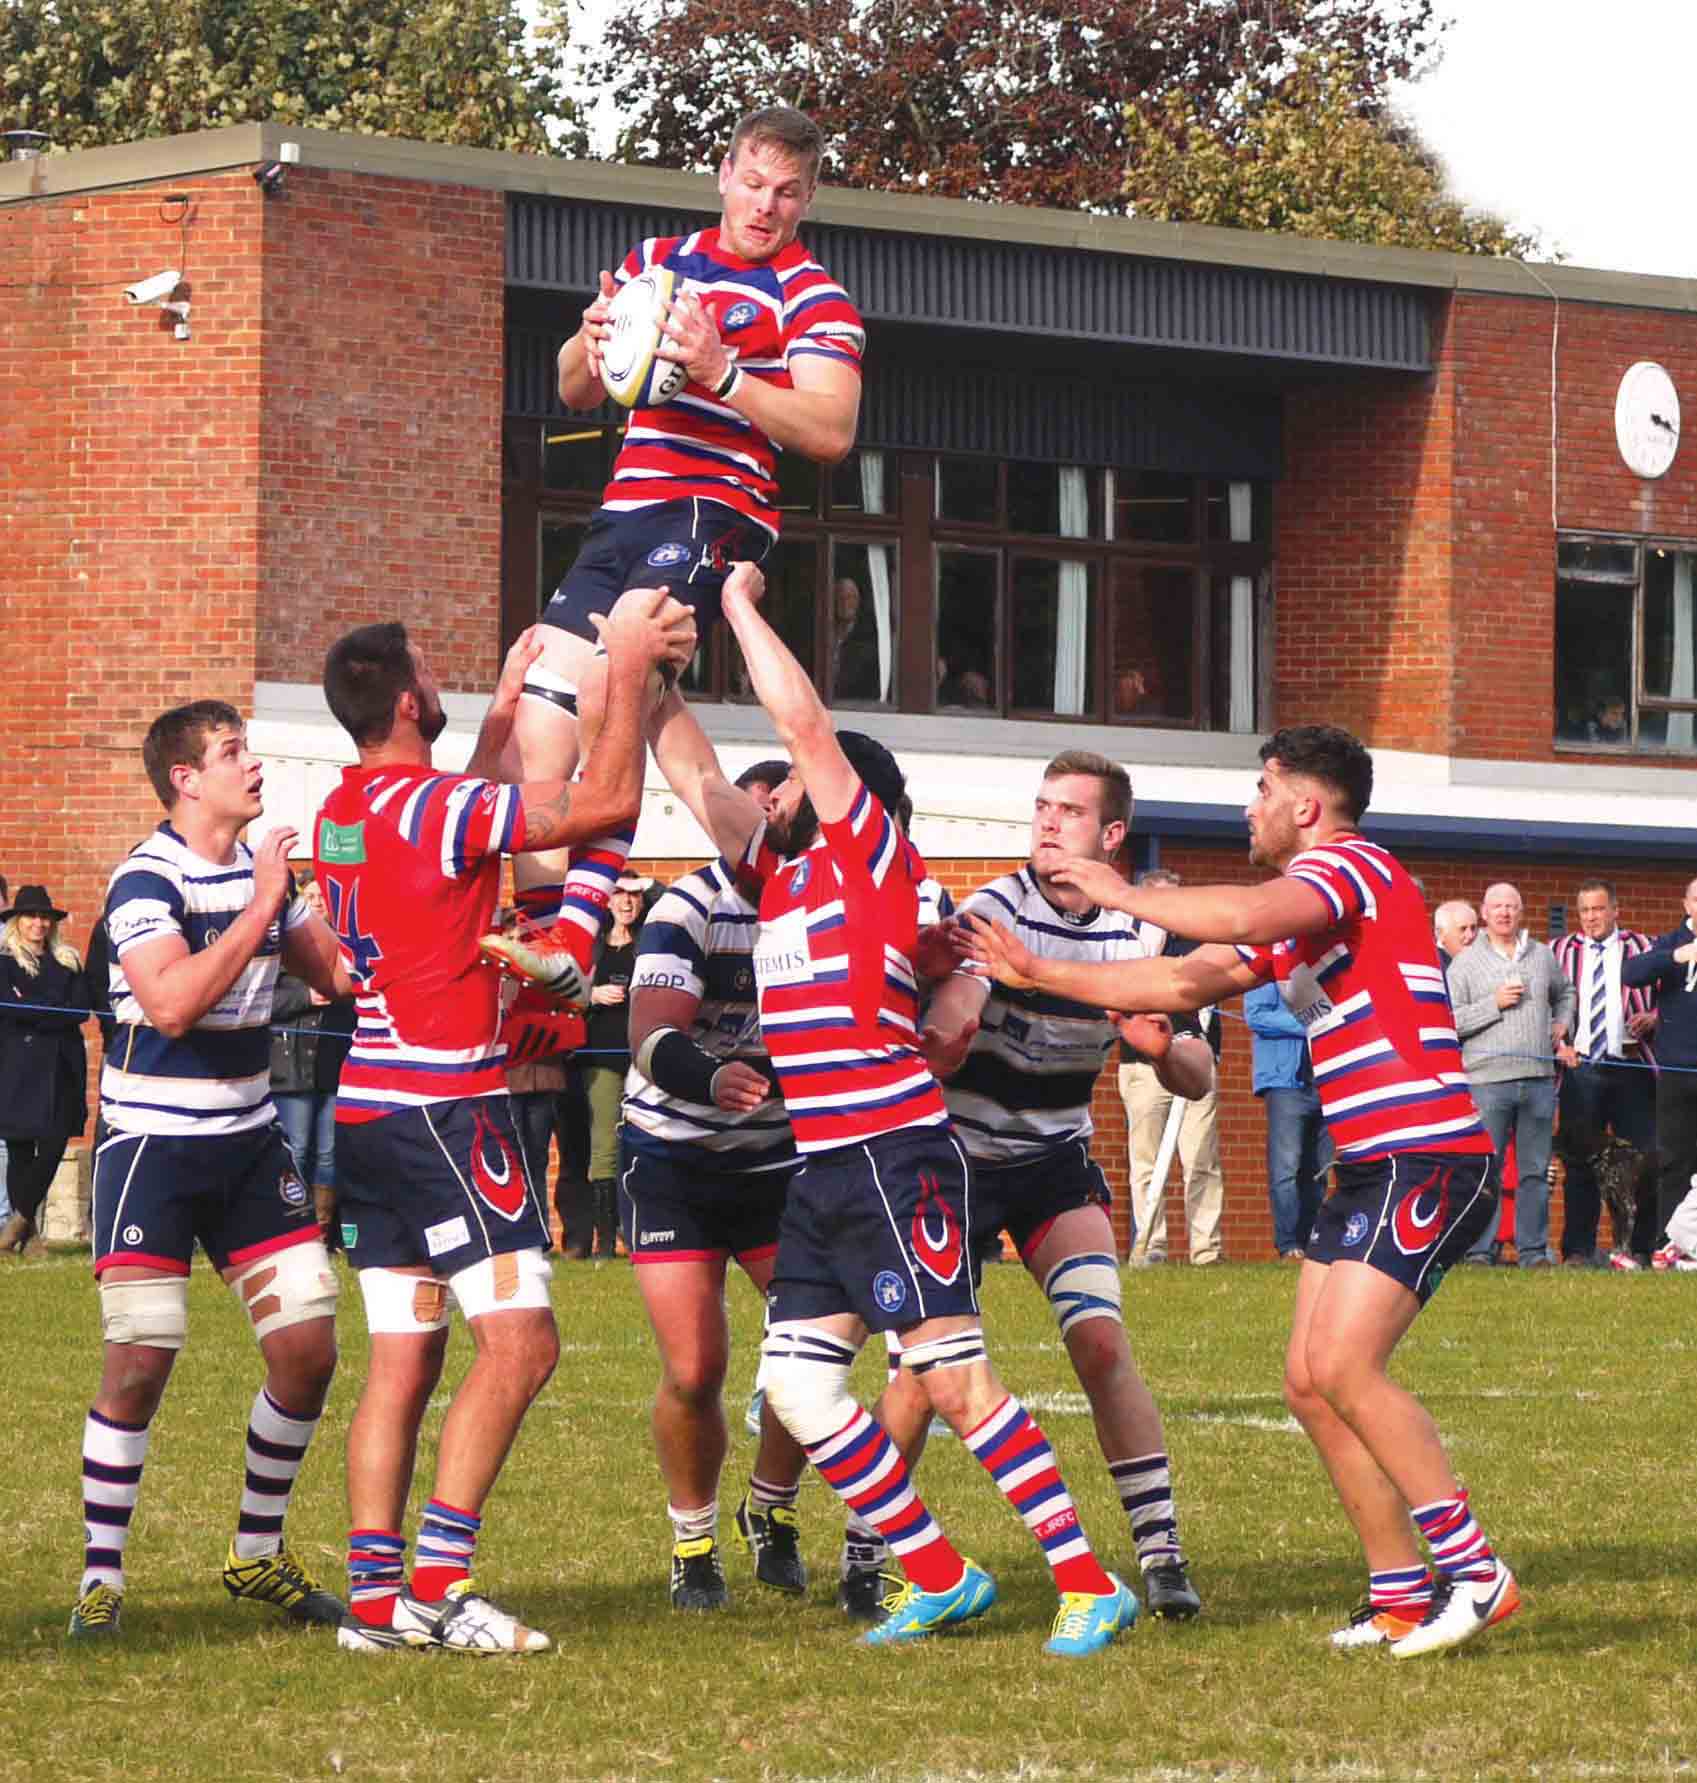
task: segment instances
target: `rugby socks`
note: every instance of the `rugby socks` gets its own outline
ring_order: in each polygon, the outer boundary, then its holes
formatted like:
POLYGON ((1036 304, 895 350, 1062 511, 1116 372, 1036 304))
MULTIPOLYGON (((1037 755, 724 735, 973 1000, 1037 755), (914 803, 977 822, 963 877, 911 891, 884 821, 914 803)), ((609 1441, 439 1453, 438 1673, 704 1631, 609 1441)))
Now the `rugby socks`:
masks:
POLYGON ((884 1570, 889 1562, 889 1549, 883 1537, 862 1517, 851 1509, 846 1516, 840 1569, 842 1577, 848 1577, 851 1571, 884 1570))
POLYGON ((350 1610, 357 1619, 369 1625, 388 1627, 392 1624, 393 1612, 404 1582, 406 1542, 400 1532, 356 1529, 350 1532, 348 1564, 350 1610))
POLYGON ((749 1501, 754 1509, 766 1515, 778 1508, 795 1509, 799 1503, 800 1481, 788 1487, 774 1485, 751 1474, 749 1485, 749 1501))
POLYGON ((551 927, 558 920, 563 892, 563 884, 555 882, 533 885, 515 890, 514 905, 520 931, 539 930, 551 927))
POLYGON ((1155 1453, 1138 1458, 1108 1463, 1109 1471, 1129 1520, 1140 1567, 1144 1570, 1156 1565, 1181 1562, 1183 1557, 1176 1529, 1169 1458, 1165 1453, 1155 1453))
POLYGON ((1413 1510, 1413 1517, 1430 1548, 1435 1571, 1446 1578, 1488 1580, 1494 1576, 1497 1564, 1494 1552, 1469 1509, 1467 1492, 1464 1488, 1457 1497, 1439 1500, 1413 1510))
POLYGON ((965 1442, 1018 1513, 1041 1546, 1060 1592, 1105 1595, 1116 1589, 1093 1554, 1044 1432, 1010 1393, 987 1418, 965 1435, 965 1442))
POLYGON ((1389 1613, 1405 1619, 1417 1621, 1424 1615, 1431 1601, 1433 1584, 1432 1574, 1425 1565, 1418 1565, 1408 1568, 1370 1571, 1369 1598, 1374 1613, 1389 1613))
POLYGON ((571 848, 552 946, 570 952, 588 977, 593 977, 592 953, 607 918, 611 890, 626 866, 636 831, 633 825, 571 848))
POLYGON ((124 1589, 124 1555, 132 1515, 137 1502, 150 1433, 149 1426, 120 1423, 91 1409, 86 1417, 82 1453, 82 1483, 85 1526, 85 1565, 78 1596, 82 1596, 99 1583, 121 1593, 124 1589))
POLYGON ((470 1576, 482 1518, 433 1498, 427 1503, 421 1519, 412 1580, 413 1595, 431 1604, 444 1600, 449 1587, 470 1576))
POLYGON ((262 1386, 253 1404, 246 1436, 245 1480, 233 1550, 239 1560, 275 1555, 281 1546, 282 1531, 289 1498, 306 1452, 320 1421, 318 1413, 302 1419, 287 1411, 262 1386))
POLYGON ((719 1510, 716 1497, 703 1507, 682 1510, 668 1503, 667 1512, 674 1534, 675 1544, 705 1539, 716 1540, 719 1510))
POLYGON ((847 1424, 835 1434, 818 1443, 804 1445, 810 1461, 855 1514, 884 1540, 908 1577, 924 1592, 951 1590, 964 1577, 964 1563, 913 1488, 904 1461, 885 1431, 859 1406, 847 1424))

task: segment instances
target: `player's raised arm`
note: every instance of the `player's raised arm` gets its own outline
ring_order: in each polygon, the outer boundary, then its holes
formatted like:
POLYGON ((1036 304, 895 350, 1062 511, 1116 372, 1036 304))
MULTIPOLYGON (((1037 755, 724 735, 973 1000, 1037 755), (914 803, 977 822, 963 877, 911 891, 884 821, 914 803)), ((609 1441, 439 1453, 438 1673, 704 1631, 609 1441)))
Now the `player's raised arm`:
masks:
POLYGON ((682 697, 673 689, 667 694, 648 731, 660 771, 727 861, 740 861, 764 814, 758 800, 726 778, 714 747, 682 697))
POLYGON ((755 695, 768 713, 822 824, 839 821, 847 816, 861 782, 838 743, 830 715, 806 671, 758 610, 757 603, 764 583, 753 564, 738 564, 724 586, 722 611, 740 644, 755 695))
POLYGON ((977 973, 954 973, 939 986, 926 1012, 926 1024, 920 1036, 920 1049, 934 1075, 942 1082, 955 1074, 963 1062, 979 1029, 980 1017, 990 991, 990 980, 977 973))

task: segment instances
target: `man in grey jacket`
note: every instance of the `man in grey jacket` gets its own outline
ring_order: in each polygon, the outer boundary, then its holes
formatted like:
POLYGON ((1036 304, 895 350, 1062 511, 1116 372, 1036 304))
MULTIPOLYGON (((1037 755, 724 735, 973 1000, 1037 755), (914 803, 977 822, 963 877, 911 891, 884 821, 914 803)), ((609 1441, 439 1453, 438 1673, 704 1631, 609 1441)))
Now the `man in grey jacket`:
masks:
MULTIPOLYGON (((1516 1141, 1519 1177, 1516 1199, 1515 1235, 1520 1267, 1548 1267, 1548 1173, 1556 1099, 1554 1054, 1571 1063, 1570 1036, 1577 992, 1547 945, 1533 940, 1521 925, 1523 901, 1515 886, 1501 882, 1488 888, 1481 905, 1483 930, 1450 964, 1448 985, 1470 1085, 1497 1154, 1496 1176, 1512 1131, 1516 1141)), ((1490 1262, 1493 1246, 1488 1235, 1469 1254, 1468 1261, 1490 1262)))

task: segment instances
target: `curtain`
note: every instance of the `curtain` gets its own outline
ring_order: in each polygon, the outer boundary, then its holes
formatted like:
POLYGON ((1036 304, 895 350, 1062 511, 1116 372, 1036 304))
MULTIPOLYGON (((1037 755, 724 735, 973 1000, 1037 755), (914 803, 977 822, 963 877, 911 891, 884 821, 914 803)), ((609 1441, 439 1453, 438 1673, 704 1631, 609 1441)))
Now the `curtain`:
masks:
MULTIPOLYGON (((1676 552, 1674 558, 1673 605, 1673 648, 1669 693, 1674 698, 1692 698, 1697 692, 1694 680, 1693 625, 1693 566, 1697 561, 1691 553, 1676 552)), ((1674 749, 1690 750, 1693 745, 1693 713, 1668 713, 1666 745, 1674 749)))
MULTIPOLYGON (((1057 715, 1079 715, 1085 710, 1087 667, 1088 596, 1087 565, 1064 562, 1058 565, 1057 627, 1054 680, 1054 710, 1057 715)), ((1064 537, 1085 539, 1089 528, 1087 473, 1083 467, 1067 466, 1059 468, 1059 506, 1060 534, 1064 537)))
MULTIPOLYGON (((878 699, 887 703, 891 693, 893 658, 890 557, 889 546, 871 544, 866 547, 869 579, 878 649, 878 699)), ((884 487, 884 457, 883 452, 864 450, 859 453, 861 489, 864 512, 870 514, 886 514, 884 487)))
MULTIPOLYGON (((1230 585, 1230 633, 1229 730, 1235 733, 1249 733, 1256 729, 1255 700, 1255 607, 1253 578, 1234 575, 1230 585)), ((1228 513, 1229 535, 1232 542, 1248 542, 1252 535, 1252 488, 1249 482, 1232 481, 1228 486, 1228 513)))

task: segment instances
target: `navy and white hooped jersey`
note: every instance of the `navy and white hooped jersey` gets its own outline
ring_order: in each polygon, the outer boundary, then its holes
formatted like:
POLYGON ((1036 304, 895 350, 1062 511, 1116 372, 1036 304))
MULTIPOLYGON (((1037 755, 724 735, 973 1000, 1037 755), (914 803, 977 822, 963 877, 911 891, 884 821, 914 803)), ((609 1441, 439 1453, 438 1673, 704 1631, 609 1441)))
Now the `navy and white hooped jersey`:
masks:
MULTIPOLYGON (((972 1160, 990 1166, 1019 1163, 1070 1141, 1088 1140, 1094 1130, 1089 1106, 1095 1082, 1118 1034, 1102 1008, 1041 992, 1015 991, 993 984, 966 1061, 944 1088, 945 1103, 972 1160)), ((1162 929, 1119 912, 1097 909, 1075 916, 1057 909, 1043 894, 1029 865, 970 894, 961 910, 1003 923, 1039 958, 1097 964, 1151 958, 1159 954, 1167 937, 1162 929)))
MULTIPOLYGON (((700 999, 689 1036, 716 1058, 768 1065, 760 1034, 753 960, 758 924, 757 910, 721 863, 712 863, 677 880, 656 902, 640 930, 631 992, 650 987, 679 990, 700 999)), ((627 1076, 624 1109, 626 1143, 634 1149, 682 1160, 695 1156, 706 1168, 752 1173, 793 1168, 797 1160, 793 1134, 782 1100, 774 1095, 750 1113, 740 1114, 686 1100, 660 1089, 633 1065, 627 1076)))
POLYGON ((310 908, 293 890, 256 952, 216 1004, 185 1035, 173 1039, 151 1026, 123 971, 123 956, 140 945, 178 934, 194 954, 209 948, 253 899, 253 852, 238 840, 233 861, 223 865, 201 858, 165 821, 118 866, 109 883, 104 915, 110 946, 110 998, 116 1029, 106 1054, 101 1081, 101 1114, 108 1128, 118 1132, 212 1137, 266 1126, 275 1117, 270 1095, 270 1021, 283 935, 310 920, 310 908))

